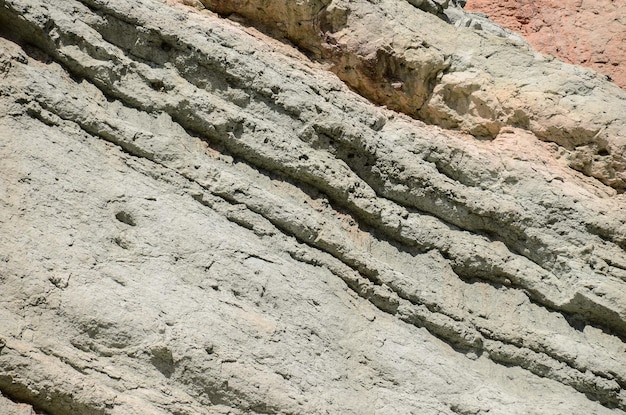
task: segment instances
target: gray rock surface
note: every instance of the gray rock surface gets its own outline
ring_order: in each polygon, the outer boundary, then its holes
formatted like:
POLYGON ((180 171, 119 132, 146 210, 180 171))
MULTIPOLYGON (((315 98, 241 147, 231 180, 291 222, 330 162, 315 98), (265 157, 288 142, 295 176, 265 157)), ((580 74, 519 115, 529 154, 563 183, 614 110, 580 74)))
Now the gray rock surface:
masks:
MULTIPOLYGON (((620 414, 626 409, 626 197, 605 183, 571 168, 571 154, 565 146, 539 140, 531 129, 504 125, 493 140, 486 141, 431 125, 371 103, 348 88, 325 64, 307 59, 301 52, 254 29, 212 14, 156 0, 69 0, 45 3, 37 0, 0 0, 0 294, 0 399, 10 415, 34 409, 51 415, 222 414, 620 414)), ((620 102, 625 96, 593 78, 599 89, 570 116, 576 118, 599 101, 620 102)), ((550 78, 580 82, 580 70, 553 63, 537 65, 550 78)), ((507 54, 512 45, 486 36, 479 53, 507 54)), ((547 85, 535 85, 537 106, 553 93, 547 85)), ((441 19, 415 10, 420 19, 441 19)), ((624 134, 616 120, 610 130, 624 134)), ((460 70, 443 76, 467 76, 460 70)))

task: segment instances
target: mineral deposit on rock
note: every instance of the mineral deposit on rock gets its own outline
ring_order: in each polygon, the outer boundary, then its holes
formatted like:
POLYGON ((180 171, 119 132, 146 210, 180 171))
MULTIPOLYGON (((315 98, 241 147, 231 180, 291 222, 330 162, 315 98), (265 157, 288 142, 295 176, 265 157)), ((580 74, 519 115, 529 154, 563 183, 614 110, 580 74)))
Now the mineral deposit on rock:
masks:
POLYGON ((456 2, 385 0, 264 1, 262 9, 249 2, 149 0, 0 0, 0 415, 397 414, 625 414, 626 407, 626 209, 624 165, 626 93, 594 72, 543 57, 510 32, 465 13, 456 2))

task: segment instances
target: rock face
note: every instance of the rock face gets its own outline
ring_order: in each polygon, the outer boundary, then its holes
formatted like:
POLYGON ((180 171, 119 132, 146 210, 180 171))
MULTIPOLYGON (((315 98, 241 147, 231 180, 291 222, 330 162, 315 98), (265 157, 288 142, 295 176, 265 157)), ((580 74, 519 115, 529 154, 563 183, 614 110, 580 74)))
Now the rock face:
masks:
POLYGON ((77 0, 0 0, 0 293, 0 403, 9 415, 38 411, 51 415, 216 414, 618 414, 626 411, 626 215, 623 173, 626 93, 592 72, 541 57, 515 38, 445 21, 472 22, 461 10, 419 8, 405 1, 266 1, 262 9, 243 1, 77 0))
POLYGON ((206 6, 224 16, 236 15, 238 19, 261 27, 276 37, 282 37, 293 43, 317 60, 327 63, 332 71, 356 91, 374 102, 449 129, 457 129, 479 137, 491 139, 498 136, 503 128, 515 127, 529 130, 543 140, 554 142, 568 150, 571 166, 618 189, 626 189, 626 140, 624 112, 626 100, 616 87, 599 75, 546 58, 513 38, 496 39, 479 31, 461 27, 456 30, 443 20, 415 8, 408 1, 382 0, 378 2, 338 0, 321 0, 291 3, 280 0, 267 0, 262 11, 252 2, 234 2, 230 0, 201 0, 206 6))
POLYGON ((613 0, 568 0, 564 1, 542 0, 504 0, 495 2, 487 0, 468 0, 467 5, 468 10, 485 13, 494 21, 509 29, 520 33, 538 50, 571 63, 590 67, 610 77, 619 86, 626 89, 626 52, 624 48, 626 41, 626 9, 622 2, 613 0))

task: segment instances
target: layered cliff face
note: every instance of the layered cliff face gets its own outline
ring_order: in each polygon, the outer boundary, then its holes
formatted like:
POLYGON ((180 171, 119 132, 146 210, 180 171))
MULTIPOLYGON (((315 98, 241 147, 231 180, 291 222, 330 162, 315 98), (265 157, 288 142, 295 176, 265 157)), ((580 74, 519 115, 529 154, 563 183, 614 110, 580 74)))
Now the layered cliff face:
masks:
MULTIPOLYGON (((293 43, 317 60, 327 63, 332 71, 351 87, 374 102, 445 128, 461 130, 480 138, 496 138, 503 128, 514 127, 527 129, 543 140, 554 142, 569 151, 570 165, 618 189, 626 188, 626 169, 625 100, 615 87, 596 74, 539 55, 513 35, 496 39, 483 31, 456 30, 442 19, 433 18, 433 14, 417 12, 410 2, 394 0, 376 2, 337 0, 320 0, 292 3, 279 0, 268 0, 260 10, 255 2, 234 2, 227 0, 202 0, 205 5, 225 16, 235 15, 293 43)), ((472 16, 456 17, 460 22, 472 27, 472 16)))
POLYGON ((616 414, 626 410, 626 227, 624 153, 626 93, 593 72, 542 57, 505 29, 480 25, 451 2, 360 1, 252 2, 124 0, 0 0, 0 176, 3 180, 0 216, 0 406, 13 415, 34 409, 50 414, 485 414, 616 414))
POLYGON ((596 0, 592 1, 574 0, 561 1, 543 0, 507 0, 495 2, 486 0, 468 0, 467 5, 468 10, 485 13, 494 21, 509 29, 522 34, 534 48, 570 63, 588 66, 608 76, 619 86, 626 89, 626 52, 624 48, 626 41, 626 9, 622 2, 613 0, 596 0))

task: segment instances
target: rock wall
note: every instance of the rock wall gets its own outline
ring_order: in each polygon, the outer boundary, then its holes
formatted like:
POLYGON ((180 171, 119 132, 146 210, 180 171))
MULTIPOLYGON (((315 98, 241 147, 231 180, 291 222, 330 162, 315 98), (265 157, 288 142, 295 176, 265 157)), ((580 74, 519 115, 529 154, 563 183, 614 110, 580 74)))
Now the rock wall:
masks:
POLYGON ((626 409, 626 212, 620 165, 625 93, 591 72, 543 58, 512 39, 447 23, 438 8, 431 13, 406 2, 265 2, 270 13, 251 13, 249 3, 210 3, 145 0, 73 0, 45 3, 35 0, 0 0, 0 206, 0 400, 10 412, 35 411, 51 415, 222 414, 620 414, 626 409), (532 118, 524 126, 502 119, 492 140, 466 134, 471 129, 445 123, 458 115, 469 124, 513 95, 532 118), (613 162, 613 175, 576 166, 574 159, 593 167, 613 162), (522 73, 543 83, 524 86, 522 73), (416 112, 404 100, 423 100, 416 112), (513 64, 527 62, 510 77, 513 64), (407 92, 427 90, 421 98, 407 92))
POLYGON ((506 0, 497 2, 485 0, 468 0, 467 10, 485 13, 494 21, 509 29, 522 34, 534 48, 542 52, 559 58, 570 63, 587 66, 607 76, 622 88, 626 88, 626 53, 624 49, 626 42, 626 9, 622 2, 613 0, 597 0, 593 1, 581 0, 554 1, 548 0, 506 0))
POLYGON ((356 91, 376 103, 448 129, 456 129, 480 138, 493 139, 506 127, 526 128, 543 140, 554 142, 568 150, 571 166, 618 189, 625 189, 626 145, 624 110, 626 103, 624 96, 600 75, 544 57, 513 37, 495 38, 488 33, 470 28, 453 27, 441 19, 414 7, 410 2, 394 0, 369 1, 321 0, 291 3, 280 0, 267 0, 260 12, 253 2, 233 2, 229 0, 202 0, 203 4, 224 16, 233 16, 237 20, 258 26, 267 32, 293 43, 310 56, 329 65, 331 70, 356 91))

